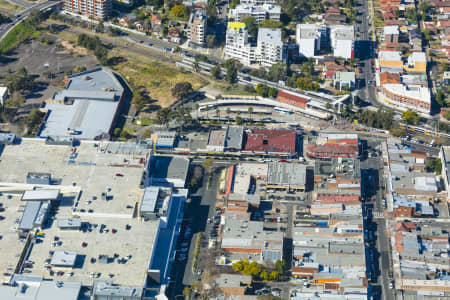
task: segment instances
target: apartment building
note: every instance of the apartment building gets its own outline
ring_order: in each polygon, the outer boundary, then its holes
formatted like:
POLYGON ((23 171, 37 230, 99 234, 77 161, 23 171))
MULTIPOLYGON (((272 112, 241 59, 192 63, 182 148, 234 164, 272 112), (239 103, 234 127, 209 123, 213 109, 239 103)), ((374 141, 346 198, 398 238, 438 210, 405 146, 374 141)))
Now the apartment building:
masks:
POLYGON ((195 10, 190 16, 188 28, 189 28, 188 33, 188 38, 190 43, 197 45, 204 46, 206 33, 207 23, 206 25, 207 18, 206 13, 201 10, 195 10))
POLYGON ((238 60, 245 65, 259 65, 265 67, 269 67, 278 62, 285 61, 287 57, 286 49, 281 39, 281 29, 260 28, 258 32, 257 45, 256 47, 249 42, 248 35, 248 30, 244 22, 229 22, 227 29, 225 49, 225 58, 233 58, 238 60))
POLYGON ((429 114, 431 107, 431 97, 429 89, 426 87, 407 86, 402 84, 385 84, 381 87, 381 91, 379 94, 380 98, 385 102, 396 107, 404 109, 409 109, 423 113, 429 114))
POLYGON ((334 25, 330 27, 330 35, 331 47, 333 50, 333 55, 336 57, 341 57, 347 59, 353 58, 354 54, 354 27, 347 25, 334 25))
POLYGON ((112 0, 64 0, 64 10, 68 12, 86 16, 91 17, 95 19, 102 20, 107 20, 111 16, 112 8, 112 0))
POLYGON ((257 47, 256 52, 257 60, 260 65, 264 67, 269 67, 278 62, 286 61, 287 57, 286 49, 282 41, 282 36, 281 29, 259 28, 258 33, 257 47))
POLYGON ((229 22, 227 27, 225 49, 224 53, 226 58, 230 59, 231 58, 238 60, 245 65, 250 65, 255 63, 255 47, 252 47, 248 39, 248 30, 245 23, 239 22, 229 22))
POLYGON ((299 56, 304 57, 313 57, 320 49, 321 43, 321 39, 324 33, 326 37, 326 28, 319 26, 315 24, 297 24, 296 31, 296 42, 299 48, 299 56))
POLYGON ((275 20, 280 21, 280 14, 281 10, 280 6, 271 4, 256 5, 242 4, 238 4, 234 9, 230 9, 229 14, 229 18, 234 19, 234 21, 240 22, 244 19, 248 17, 254 17, 257 23, 267 19, 275 20))

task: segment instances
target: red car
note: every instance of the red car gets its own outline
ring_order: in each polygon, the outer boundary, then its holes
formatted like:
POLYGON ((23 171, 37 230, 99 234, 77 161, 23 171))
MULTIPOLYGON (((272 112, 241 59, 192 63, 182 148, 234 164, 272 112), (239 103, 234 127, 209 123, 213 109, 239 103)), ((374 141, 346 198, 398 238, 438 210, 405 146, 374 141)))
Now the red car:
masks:
POLYGON ((118 177, 123 177, 124 175, 120 173, 116 173, 115 176, 118 177))
POLYGON ((281 159, 280 162, 286 162, 286 160, 285 159, 281 159))

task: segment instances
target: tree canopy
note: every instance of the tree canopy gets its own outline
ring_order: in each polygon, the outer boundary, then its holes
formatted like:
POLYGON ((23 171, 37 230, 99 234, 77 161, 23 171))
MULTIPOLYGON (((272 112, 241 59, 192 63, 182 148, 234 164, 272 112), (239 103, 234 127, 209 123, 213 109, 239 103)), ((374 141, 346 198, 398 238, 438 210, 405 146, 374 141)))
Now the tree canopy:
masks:
POLYGON ((417 125, 420 120, 420 116, 415 112, 411 110, 408 109, 408 110, 402 113, 402 119, 408 124, 410 124, 417 125))
POLYGON ((181 4, 176 4, 178 5, 174 5, 171 9, 171 13, 174 17, 181 18, 187 18, 188 16, 188 10, 186 6, 181 4))
POLYGON ((178 82, 172 89, 172 95, 178 99, 179 100, 185 97, 193 92, 193 89, 191 83, 187 82, 178 82))

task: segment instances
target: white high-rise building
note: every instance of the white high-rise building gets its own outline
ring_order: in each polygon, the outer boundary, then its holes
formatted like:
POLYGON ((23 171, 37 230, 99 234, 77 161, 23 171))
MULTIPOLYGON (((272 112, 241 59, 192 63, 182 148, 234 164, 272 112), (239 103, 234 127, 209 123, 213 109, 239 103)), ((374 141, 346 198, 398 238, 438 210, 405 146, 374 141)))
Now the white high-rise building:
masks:
POLYGON ((248 40, 248 30, 245 23, 237 22, 229 22, 227 26, 226 38, 225 51, 224 53, 226 58, 233 58, 238 60, 245 65, 252 65, 255 61, 255 48, 251 46, 248 40))
POLYGON ((334 25, 330 27, 330 35, 331 47, 333 50, 333 55, 336 57, 341 57, 347 59, 354 58, 354 27, 350 25, 334 25))
POLYGON ((259 28, 258 32, 257 49, 256 53, 258 63, 264 67, 269 67, 274 64, 280 62, 285 61, 287 56, 285 47, 282 41, 282 36, 281 29, 259 28))
POLYGON ((207 18, 206 13, 200 10, 195 10, 191 15, 189 20, 188 29, 188 36, 189 42, 195 44, 203 46, 205 44, 206 26, 207 18))
POLYGON ((315 56, 320 49, 321 44, 322 32, 318 25, 312 24, 297 24, 296 31, 296 42, 299 47, 299 56, 304 57, 311 57, 315 56))

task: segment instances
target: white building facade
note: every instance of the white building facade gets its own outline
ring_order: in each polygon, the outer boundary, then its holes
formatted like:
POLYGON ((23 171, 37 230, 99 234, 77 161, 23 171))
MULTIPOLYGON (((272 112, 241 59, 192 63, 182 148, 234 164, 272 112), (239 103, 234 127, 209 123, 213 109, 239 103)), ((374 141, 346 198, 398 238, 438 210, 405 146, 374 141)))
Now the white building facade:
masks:
POLYGON ((354 57, 354 27, 347 25, 335 25, 330 27, 330 37, 331 47, 333 51, 333 55, 336 57, 341 57, 345 59, 350 59, 354 57))

